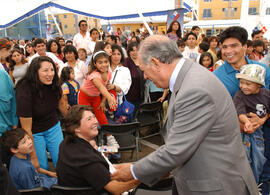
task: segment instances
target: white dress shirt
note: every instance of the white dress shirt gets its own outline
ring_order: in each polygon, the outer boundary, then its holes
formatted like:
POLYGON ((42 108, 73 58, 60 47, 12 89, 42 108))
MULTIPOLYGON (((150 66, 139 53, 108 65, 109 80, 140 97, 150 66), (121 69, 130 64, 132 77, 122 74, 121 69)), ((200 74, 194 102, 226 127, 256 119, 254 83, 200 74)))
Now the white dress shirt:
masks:
POLYGON ((91 40, 90 33, 88 32, 86 32, 85 36, 82 36, 82 35, 80 32, 76 34, 73 39, 73 44, 77 50, 80 48, 84 48, 87 52, 88 55, 91 54, 90 48, 89 47, 91 40))

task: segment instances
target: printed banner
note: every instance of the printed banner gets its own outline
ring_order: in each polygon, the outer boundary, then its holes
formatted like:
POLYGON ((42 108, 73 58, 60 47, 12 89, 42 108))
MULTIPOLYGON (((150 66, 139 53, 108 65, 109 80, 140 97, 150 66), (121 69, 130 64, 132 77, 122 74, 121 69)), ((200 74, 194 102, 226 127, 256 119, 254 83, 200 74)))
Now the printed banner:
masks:
POLYGON ((170 24, 174 21, 178 21, 180 23, 182 32, 183 33, 184 16, 184 8, 178 8, 180 9, 170 10, 168 11, 167 22, 167 29, 169 28, 170 24))

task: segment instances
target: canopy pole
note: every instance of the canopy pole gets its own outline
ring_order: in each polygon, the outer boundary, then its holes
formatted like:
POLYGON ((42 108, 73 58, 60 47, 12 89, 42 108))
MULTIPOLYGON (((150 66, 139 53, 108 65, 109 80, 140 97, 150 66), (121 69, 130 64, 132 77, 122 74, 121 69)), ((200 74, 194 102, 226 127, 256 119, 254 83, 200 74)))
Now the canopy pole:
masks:
POLYGON ((55 18, 54 13, 53 15, 51 11, 49 6, 48 10, 53 19, 54 22, 57 28, 60 35, 63 36, 63 34, 55 18))
POLYGON ((38 13, 39 25, 39 33, 40 31, 39 35, 40 33, 40 38, 42 38, 42 32, 41 29, 42 31, 41 27, 41 23, 40 19, 41 21, 40 16, 40 12, 38 13))
POLYGON ((153 33, 145 19, 141 12, 138 12, 139 15, 144 24, 150 35, 153 35, 153 33))
POLYGON ((138 15, 140 16, 140 18, 144 24, 150 35, 153 35, 153 33, 146 21, 141 11, 139 11, 141 9, 138 9, 136 2, 136 0, 131 1, 133 2, 134 7, 136 7, 138 11, 138 15))
POLYGON ((7 28, 4 29, 5 35, 6 38, 7 36, 7 28))
POLYGON ((241 17, 240 22, 240 26, 247 29, 247 25, 248 27, 247 22, 249 5, 249 1, 247 1, 243 0, 242 3, 241 10, 241 14, 240 19, 241 17))

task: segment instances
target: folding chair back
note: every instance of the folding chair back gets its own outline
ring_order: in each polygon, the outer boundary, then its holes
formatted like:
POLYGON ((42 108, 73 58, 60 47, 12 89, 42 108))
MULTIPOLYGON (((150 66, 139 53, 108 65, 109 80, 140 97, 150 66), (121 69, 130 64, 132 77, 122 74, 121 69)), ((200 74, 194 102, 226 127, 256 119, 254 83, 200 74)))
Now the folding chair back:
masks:
MULTIPOLYGON (((141 129, 145 127, 151 127, 151 134, 147 136, 140 136, 140 139, 142 139, 154 136, 159 134, 159 132, 162 126, 162 120, 161 122, 162 114, 161 112, 162 108, 162 103, 160 102, 153 102, 149 103, 145 103, 141 104, 136 114, 135 121, 137 121, 141 123, 141 129), (157 129, 153 129, 154 125, 158 125, 158 127, 157 129)), ((141 131, 140 132, 141 134, 141 131)))
POLYGON ((141 104, 136 114, 136 120, 141 123, 141 127, 149 126, 154 124, 162 122, 161 121, 161 115, 162 103, 160 102, 154 102, 150 103, 145 103, 141 104))
POLYGON ((102 125, 101 128, 100 133, 101 131, 101 136, 102 138, 104 134, 111 134, 116 137, 117 140, 119 144, 120 148, 118 149, 119 151, 136 150, 136 160, 140 159, 139 158, 138 147, 138 131, 140 127, 140 123, 138 122, 130 122, 132 123, 114 124, 102 125))

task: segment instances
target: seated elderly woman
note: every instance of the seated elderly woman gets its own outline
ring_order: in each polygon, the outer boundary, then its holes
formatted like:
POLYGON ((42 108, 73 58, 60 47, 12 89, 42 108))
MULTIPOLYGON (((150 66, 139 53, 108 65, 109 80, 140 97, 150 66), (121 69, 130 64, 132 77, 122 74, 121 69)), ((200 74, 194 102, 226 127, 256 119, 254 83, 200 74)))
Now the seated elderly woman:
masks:
POLYGON ((135 180, 127 182, 112 181, 110 177, 109 166, 103 156, 91 145, 95 145, 92 142, 98 134, 97 124, 97 120, 95 116, 91 111, 91 107, 82 105, 76 105, 71 107, 65 118, 65 128, 66 136, 63 142, 61 143, 59 151, 59 156, 56 169, 59 185, 77 187, 83 187, 87 186, 93 187, 98 194, 105 190, 113 194, 120 194, 123 192, 135 187, 139 184, 139 181, 135 180))

